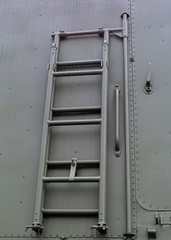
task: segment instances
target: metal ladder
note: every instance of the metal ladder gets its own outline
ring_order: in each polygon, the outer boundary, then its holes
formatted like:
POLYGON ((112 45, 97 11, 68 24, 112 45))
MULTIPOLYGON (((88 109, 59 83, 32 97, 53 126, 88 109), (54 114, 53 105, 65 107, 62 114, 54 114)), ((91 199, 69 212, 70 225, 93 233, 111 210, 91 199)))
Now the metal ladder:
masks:
MULTIPOLYGON (((122 37, 127 31, 127 25, 125 25, 123 20, 123 27, 110 29, 100 29, 92 31, 64 32, 62 31, 53 33, 54 42, 51 49, 50 62, 49 67, 47 87, 45 107, 41 147, 39 168, 37 184, 36 201, 35 206, 34 219, 32 225, 26 226, 39 234, 43 232, 43 220, 44 216, 49 214, 58 215, 98 215, 98 224, 91 227, 101 232, 106 232, 108 228, 106 222, 107 171, 107 133, 108 99, 108 89, 109 67, 109 42, 110 34, 114 34, 121 33, 122 37), (48 160, 49 144, 50 140, 51 128, 54 126, 81 125, 92 125, 94 124, 100 124, 101 128, 100 155, 100 160, 78 160, 73 158, 71 161, 52 161, 48 160), (92 106, 65 108, 54 108, 53 104, 55 85, 58 77, 80 76, 83 75, 102 75, 102 106, 92 106), (44 209, 44 198, 45 194, 44 183, 62 183, 65 182, 71 183, 76 182, 99 182, 99 209, 44 209), (88 35, 98 35, 103 38, 103 56, 102 60, 100 59, 80 61, 58 62, 59 44, 62 39, 77 36, 86 36, 88 35), (82 113, 89 112, 87 113, 101 112, 101 117, 96 119, 62 120, 53 120, 53 115, 60 113, 71 113, 73 112, 82 113), (85 165, 89 166, 96 165, 100 167, 100 176, 86 176, 88 177, 75 176, 77 167, 79 165, 85 165), (66 166, 70 167, 70 172, 69 177, 47 177, 47 171, 49 165, 57 167, 58 166, 66 166), (72 66, 76 68, 80 65, 86 68, 82 70, 60 70, 68 66, 72 66), (95 69, 87 69, 87 65, 92 67, 95 69), (94 67, 98 66, 98 68, 94 67)), ((127 21, 127 14, 124 14, 125 18, 127 21)))

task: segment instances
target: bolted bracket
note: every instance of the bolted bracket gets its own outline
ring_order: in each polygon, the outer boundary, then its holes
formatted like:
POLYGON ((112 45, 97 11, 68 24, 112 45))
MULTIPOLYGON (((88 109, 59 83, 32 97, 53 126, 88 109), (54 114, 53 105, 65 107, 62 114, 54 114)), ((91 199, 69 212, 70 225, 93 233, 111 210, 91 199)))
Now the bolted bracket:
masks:
POLYGON ((27 225, 26 227, 26 231, 29 229, 31 229, 36 232, 39 237, 43 232, 43 226, 39 223, 35 222, 34 221, 32 225, 27 225))
POLYGON ((96 225, 94 225, 90 228, 95 229, 101 233, 104 234, 107 232, 108 228, 106 225, 106 223, 99 223, 96 225))

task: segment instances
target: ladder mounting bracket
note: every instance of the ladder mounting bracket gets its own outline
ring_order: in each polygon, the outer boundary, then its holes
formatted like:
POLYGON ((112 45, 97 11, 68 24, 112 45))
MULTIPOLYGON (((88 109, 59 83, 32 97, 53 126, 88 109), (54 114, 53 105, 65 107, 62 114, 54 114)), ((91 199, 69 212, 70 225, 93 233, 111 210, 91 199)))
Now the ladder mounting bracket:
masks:
POLYGON ((122 38, 122 34, 120 33, 114 33, 115 36, 120 38, 121 40, 122 38))
POLYGON ((37 233, 39 235, 41 235, 43 232, 43 226, 39 223, 35 222, 34 221, 32 225, 27 225, 26 227, 26 231, 29 229, 31 229, 37 233))
POLYGON ((95 229, 101 233, 104 234, 107 232, 108 228, 106 225, 106 223, 99 223, 96 225, 94 225, 90 228, 95 229))

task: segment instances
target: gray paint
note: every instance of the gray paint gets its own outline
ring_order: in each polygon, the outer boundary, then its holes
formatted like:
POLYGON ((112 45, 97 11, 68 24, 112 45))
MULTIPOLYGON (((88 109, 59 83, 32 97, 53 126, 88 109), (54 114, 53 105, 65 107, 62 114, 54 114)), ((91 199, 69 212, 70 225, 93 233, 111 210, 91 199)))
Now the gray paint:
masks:
MULTIPOLYGON (((130 94, 129 98, 130 116, 130 145, 132 192, 132 217, 133 229, 138 235, 137 240, 147 240, 147 227, 154 225, 157 229, 157 239, 170 239, 170 227, 155 226, 154 212, 161 211, 165 221, 170 221, 171 211, 170 176, 171 167, 170 162, 171 151, 170 146, 171 119, 170 108, 170 20, 170 1, 141 0, 81 0, 32 1, 24 0, 0 0, 0 87, 0 207, 0 238, 17 240, 26 238, 30 240, 36 237, 35 233, 30 230, 25 232, 26 225, 31 224, 33 220, 43 120, 46 89, 48 73, 47 69, 52 41, 50 37, 51 32, 61 30, 72 31, 96 29, 100 27, 110 28, 122 26, 121 14, 126 11, 130 13, 128 45, 129 49, 129 58, 134 58, 129 63, 129 86, 130 94), (151 78, 154 90, 152 94, 148 95, 143 92, 148 68, 148 62, 151 62, 151 78)), ((123 49, 122 40, 117 37, 112 37, 110 45, 109 104, 108 127, 108 180, 107 203, 107 222, 109 229, 107 235, 108 239, 121 239, 126 230, 125 171, 124 119, 123 60, 123 49), (120 129, 121 157, 114 156, 115 122, 114 94, 113 89, 116 84, 120 84, 120 129)), ((55 127, 52 133, 49 158, 61 160, 71 160, 72 156, 81 159, 99 159, 100 127, 95 126, 81 126, 55 127)), ((57 78, 54 107, 74 107, 101 105, 101 76, 86 76, 84 77, 57 78)), ((50 184, 47 188, 45 203, 45 208, 91 208, 96 209, 98 205, 98 183, 77 183, 73 185, 63 184, 50 184)), ((58 239, 65 235, 69 239, 91 239, 95 237, 102 239, 107 239, 89 228, 98 221, 96 217, 62 217, 46 218, 44 222, 44 239, 58 239)), ((80 39, 64 40, 61 44, 59 55, 60 61, 102 58, 102 39, 97 37, 80 39)), ((99 174, 98 169, 81 169, 78 175, 90 176, 99 174)), ((68 176, 70 171, 57 169, 50 172, 48 176, 68 176)), ((97 114, 91 117, 95 118, 100 116, 97 114)))
MULTIPOLYGON (((148 226, 154 226, 155 222, 154 218, 155 212, 162 211, 163 218, 164 222, 170 222, 171 210, 170 179, 170 168, 171 170, 170 159, 171 154, 170 147, 170 124, 171 120, 170 107, 170 32, 170 1, 151 1, 132 1, 133 6, 132 11, 134 16, 133 35, 133 54, 135 55, 134 72, 133 76, 134 80, 134 123, 135 143, 136 177, 136 193, 137 205, 137 227, 140 239, 145 239, 146 235, 145 232, 148 226), (153 87, 153 93, 148 95, 143 92, 143 88, 145 84, 148 67, 148 62, 151 62, 151 79, 153 87)), ((170 226, 164 227, 157 226, 157 239, 169 239, 170 231, 170 226)))
MULTIPOLYGON (((84 1, 0 1, 0 8, 1 35, 0 42, 0 80, 1 84, 0 95, 0 109, 1 113, 0 128, 1 133, 0 142, 0 159, 0 187, 1 191, 0 198, 1 211, 0 224, 0 236, 12 238, 37 236, 32 230, 25 231, 25 226, 32 223, 33 219, 40 149, 41 135, 43 120, 47 75, 47 69, 52 41, 50 37, 52 31, 67 30, 65 31, 96 29, 100 27, 121 27, 122 23, 120 16, 128 7, 127 1, 84 1)), ((107 219, 109 228, 108 237, 121 236, 125 230, 125 200, 124 177, 122 173, 124 168, 124 144, 122 146, 120 159, 114 156, 114 101, 113 87, 118 82, 123 90, 122 59, 122 40, 112 36, 110 50, 110 60, 111 64, 109 88, 109 111, 110 126, 108 130, 108 183, 109 187, 107 196, 108 202, 107 219)), ((97 126, 77 128, 76 134, 73 130, 75 127, 56 128, 58 138, 54 134, 54 141, 51 145, 54 154, 50 157, 70 159, 75 156, 81 159, 99 159, 99 130, 97 126)), ((65 87, 62 77, 56 85, 57 96, 55 100, 56 106, 61 107, 91 105, 101 105, 101 90, 99 76, 88 77, 83 80, 78 79, 79 84, 71 77, 65 87)), ((82 206, 96 208, 98 203, 98 189, 96 183, 73 186, 68 189, 67 185, 55 185, 56 191, 52 191, 53 185, 48 189, 49 193, 45 202, 46 206, 69 207, 73 206, 82 208, 82 206)), ((91 231, 90 226, 97 222, 97 218, 52 218, 45 220, 45 237, 63 236, 86 237, 97 234, 91 231)), ((68 60, 102 58, 102 42, 97 37, 92 39, 79 41, 67 40, 61 45, 60 60, 68 60)), ((83 170, 82 174, 99 174, 94 168, 92 172, 83 170)), ((121 123, 123 127, 123 107, 121 113, 121 123)), ((123 91, 121 91, 121 104, 123 104, 123 91)), ((121 140, 123 143, 123 131, 121 131, 121 140)), ((58 174, 63 176, 65 172, 58 174)))

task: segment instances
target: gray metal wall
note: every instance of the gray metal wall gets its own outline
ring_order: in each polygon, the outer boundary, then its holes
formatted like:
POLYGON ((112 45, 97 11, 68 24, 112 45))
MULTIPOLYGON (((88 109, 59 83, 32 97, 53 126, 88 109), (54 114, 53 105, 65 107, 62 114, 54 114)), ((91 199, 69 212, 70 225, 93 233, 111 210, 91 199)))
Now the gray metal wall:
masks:
POLYGON ((170 239, 171 227, 168 225, 162 227, 155 224, 155 213, 158 212, 163 216, 163 222, 170 222, 171 210, 171 204, 170 183, 171 177, 170 173, 171 165, 171 138, 170 125, 171 121, 170 104, 170 88, 171 90, 170 79, 171 70, 170 67, 170 51, 171 47, 170 43, 171 37, 171 2, 166 0, 162 1, 133 1, 132 11, 134 24, 132 25, 133 35, 132 40, 133 50, 132 52, 135 58, 135 62, 133 65, 134 97, 134 123, 136 179, 137 220, 138 232, 143 240, 146 236, 146 229, 150 226, 157 227, 157 239, 170 239), (147 72, 148 62, 151 62, 151 78, 154 92, 150 95, 144 94, 143 90, 147 72))
MULTIPOLYGON (((0 121, 0 239, 28 239, 37 238, 37 234, 29 230, 25 232, 26 225, 32 224, 33 219, 39 160, 47 78, 47 67, 52 43, 51 32, 62 30, 68 31, 96 29, 100 27, 112 28, 122 26, 121 13, 126 12, 130 13, 129 28, 129 53, 130 121, 130 145, 132 190, 132 218, 133 230, 137 235, 138 240, 147 239, 147 228, 151 226, 156 227, 158 239, 169 240, 171 231, 170 226, 155 226, 155 213, 160 212, 166 222, 170 221, 171 211, 170 176, 171 137, 170 90, 170 42, 171 34, 170 19, 171 3, 167 0, 160 1, 150 0, 93 0, 0 0, 0 121), (144 93, 148 62, 151 62, 151 75, 154 92, 150 96, 144 93)), ((109 229, 106 235, 101 235, 89 227, 97 223, 97 219, 93 217, 49 217, 44 219, 44 239, 58 239, 64 237, 68 239, 90 239, 95 238, 122 239, 126 229, 125 172, 123 96, 123 48, 121 39, 113 35, 110 42, 109 116, 108 125, 108 169, 107 222, 109 229), (117 82, 121 87, 121 156, 117 159, 114 154, 115 117, 114 110, 114 97, 113 88, 117 82)), ((79 159, 99 159, 99 127, 95 126, 56 128, 52 135, 49 158, 60 160, 69 160, 75 157, 79 159)), ((95 105, 101 105, 101 80, 99 76, 74 79, 58 79, 56 86, 55 106, 60 107, 95 105)), ((98 184, 86 183, 70 187, 65 184, 52 185, 46 189, 45 207, 64 208, 77 207, 98 208, 98 184)), ((60 46, 59 61, 102 58, 102 40, 98 37, 91 38, 64 40, 60 46)), ((95 175, 99 173, 95 168, 90 171, 82 171, 83 175, 95 175)), ((66 176, 68 172, 54 171, 52 176, 66 176)))
MULTIPOLYGON (((0 62, 0 79, 1 83, 0 98, 0 109, 1 113, 0 128, 1 135, 0 142, 1 159, 0 164, 0 204, 1 208, 0 221, 0 233, 1 237, 19 238, 37 236, 32 230, 25 231, 26 225, 32 224, 33 219, 40 149, 41 136, 47 79, 47 66, 49 59, 52 42, 50 32, 62 30, 68 31, 96 29, 100 27, 119 27, 123 25, 120 16, 128 7, 127 1, 80 1, 76 0, 66 1, 14 1, 0 1, 0 13, 1 30, 0 47, 1 51, 0 62)), ((113 88, 116 82, 122 84, 123 80, 122 67, 122 40, 116 37, 111 37, 110 58, 111 63, 109 97, 109 119, 108 170, 108 224, 109 228, 108 236, 115 237, 123 234, 125 230, 125 201, 124 178, 124 145, 122 145, 122 155, 117 160, 114 156, 114 101, 113 88)), ((81 159, 99 159, 99 127, 93 127, 80 127, 75 132, 75 127, 59 128, 52 137, 51 152, 50 158, 61 159, 70 159, 74 157, 81 159)), ((101 79, 97 76, 80 79, 58 79, 56 86, 57 96, 54 104, 59 107, 93 105, 93 104, 101 105, 101 79)), ((53 185, 47 189, 45 206, 61 208, 80 207, 98 207, 98 184, 84 184, 69 187, 63 184, 57 184, 54 191, 53 185)), ((96 236, 96 232, 92 231, 90 227, 98 222, 96 218, 86 217, 56 217, 44 219, 44 237, 52 238, 58 236, 77 237, 81 238, 96 236)), ((102 39, 97 37, 80 40, 66 40, 61 44, 59 61, 68 60, 102 58, 102 39)), ((59 172, 59 176, 68 174, 66 172, 59 172)), ((98 173, 95 169, 89 175, 98 173)), ((123 141, 123 131, 121 135, 123 141)), ((86 171, 81 174, 86 175, 86 171)))

